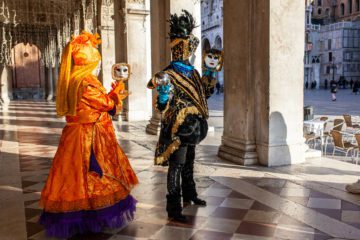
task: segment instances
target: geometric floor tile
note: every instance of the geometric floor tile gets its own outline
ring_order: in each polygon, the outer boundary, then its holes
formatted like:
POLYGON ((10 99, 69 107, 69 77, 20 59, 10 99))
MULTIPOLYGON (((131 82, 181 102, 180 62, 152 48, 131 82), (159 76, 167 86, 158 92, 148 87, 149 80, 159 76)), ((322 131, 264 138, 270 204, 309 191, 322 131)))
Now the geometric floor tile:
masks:
MULTIPOLYGON (((166 195, 167 167, 153 167, 154 151, 158 136, 145 135, 146 122, 135 122, 133 123, 116 123, 117 134, 121 145, 138 175, 140 183, 132 192, 138 203, 134 221, 122 229, 106 229, 103 233, 79 235, 70 238, 74 240, 163 240, 216 239, 247 240, 296 239, 326 240, 334 238, 310 226, 314 219, 306 218, 306 210, 323 216, 324 224, 329 224, 326 220, 340 221, 348 227, 360 230, 360 207, 357 203, 324 193, 309 188, 281 177, 275 177, 272 168, 265 168, 257 166, 247 167, 239 166, 222 168, 227 171, 239 171, 231 176, 236 179, 239 177, 251 186, 254 195, 249 194, 249 190, 233 189, 209 177, 212 171, 228 164, 217 158, 218 143, 213 144, 214 135, 210 134, 203 145, 197 148, 195 175, 199 197, 207 201, 207 207, 185 205, 183 212, 189 219, 189 223, 179 223, 167 220, 166 203, 166 195), (277 203, 286 200, 293 209, 285 209, 277 203), (305 217, 295 219, 283 213, 293 216, 290 212, 296 212, 305 217), (270 204, 267 198, 265 202, 262 195, 279 200, 270 204), (249 172, 251 177, 245 177, 249 172)), ((17 208, 12 216, 12 210, 6 212, 7 219, 26 219, 25 222, 16 222, 17 226, 28 229, 21 234, 32 240, 51 240, 45 234, 42 226, 37 223, 42 210, 39 206, 39 198, 61 135, 62 128, 65 124, 63 120, 56 118, 55 105, 51 103, 41 103, 48 108, 34 112, 34 108, 39 106, 39 102, 14 102, 14 109, 3 115, 1 121, 7 121, 7 125, 0 125, 0 148, 7 151, 0 151, 0 158, 12 161, 7 169, 18 169, 19 173, 9 173, 17 177, 15 185, 5 184, 5 195, 0 195, 0 207, 13 202, 23 204, 24 209, 17 208)), ((9 221, 0 221, 0 239, 12 239, 2 234, 9 228, 14 229, 14 225, 7 224, 9 221)), ((327 165, 320 168, 325 174, 327 165)), ((301 169, 308 166, 298 165, 301 169)), ((330 227, 336 228, 336 224, 330 227)))
POLYGON ((331 209, 341 209, 341 200, 335 199, 314 198, 313 198, 310 198, 307 205, 310 208, 314 208, 331 209))

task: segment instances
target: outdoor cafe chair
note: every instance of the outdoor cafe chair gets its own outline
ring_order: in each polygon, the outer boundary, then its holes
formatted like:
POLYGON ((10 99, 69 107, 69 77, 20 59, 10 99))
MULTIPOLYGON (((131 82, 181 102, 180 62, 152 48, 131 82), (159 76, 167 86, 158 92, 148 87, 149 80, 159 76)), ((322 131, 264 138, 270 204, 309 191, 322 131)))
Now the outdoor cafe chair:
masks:
POLYGON ((329 139, 330 141, 332 137, 331 132, 332 131, 337 131, 341 132, 342 128, 344 124, 344 120, 342 119, 334 119, 334 123, 332 129, 329 131, 324 131, 323 136, 325 144, 324 151, 324 155, 328 154, 327 153, 327 146, 329 143, 329 139))
POLYGON ((346 125, 347 128, 351 128, 355 130, 360 130, 360 125, 356 123, 354 125, 354 122, 352 120, 352 116, 348 114, 344 114, 343 117, 345 121, 346 125))
POLYGON ((356 151, 357 149, 356 160, 356 166, 358 163, 359 158, 360 144, 360 134, 358 133, 359 134, 355 134, 355 138, 357 143, 357 147, 356 151))
MULTIPOLYGON (((333 156, 334 156, 336 151, 338 151, 346 154, 346 157, 348 157, 349 153, 350 152, 355 150, 358 146, 353 144, 353 143, 346 141, 344 141, 343 135, 349 133, 343 132, 338 131, 336 130, 332 130, 331 133, 333 140, 334 145, 333 148, 333 156)), ((354 154, 354 152, 351 156, 351 157, 353 161, 354 154)))

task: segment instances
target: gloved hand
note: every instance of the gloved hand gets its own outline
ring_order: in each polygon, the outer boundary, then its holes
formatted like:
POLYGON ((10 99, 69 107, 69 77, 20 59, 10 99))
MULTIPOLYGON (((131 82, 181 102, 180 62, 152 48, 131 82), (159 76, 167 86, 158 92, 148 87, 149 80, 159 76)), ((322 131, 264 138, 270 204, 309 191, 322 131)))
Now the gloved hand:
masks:
POLYGON ((125 85, 123 81, 118 81, 120 82, 116 82, 112 83, 112 88, 109 94, 110 98, 111 98, 115 101, 116 105, 119 105, 123 103, 121 101, 125 99, 130 93, 125 89, 125 85))
POLYGON ((158 102, 161 104, 166 104, 169 99, 170 88, 170 84, 166 85, 159 86, 157 87, 158 95, 158 102))

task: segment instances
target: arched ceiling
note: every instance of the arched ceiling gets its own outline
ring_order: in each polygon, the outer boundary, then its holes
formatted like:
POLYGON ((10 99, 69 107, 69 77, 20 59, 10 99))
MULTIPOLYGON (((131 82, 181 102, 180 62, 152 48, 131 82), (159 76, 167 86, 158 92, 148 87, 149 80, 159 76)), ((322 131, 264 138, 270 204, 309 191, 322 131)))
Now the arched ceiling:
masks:
POLYGON ((2 0, 0 3, 0 23, 7 24, 20 24, 43 25, 56 25, 60 24, 62 19, 63 19, 75 11, 79 9, 82 3, 86 4, 86 0, 2 0))

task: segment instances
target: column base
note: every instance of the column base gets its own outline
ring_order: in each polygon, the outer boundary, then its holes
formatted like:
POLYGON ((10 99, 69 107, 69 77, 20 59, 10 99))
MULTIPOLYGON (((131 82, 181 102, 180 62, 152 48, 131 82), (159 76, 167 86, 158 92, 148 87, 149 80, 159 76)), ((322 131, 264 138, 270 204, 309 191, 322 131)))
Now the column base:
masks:
POLYGON ((148 125, 146 127, 146 133, 152 135, 158 135, 160 131, 161 121, 161 114, 153 111, 153 115, 150 120, 148 125))
POLYGON ((227 137, 223 137, 222 140, 222 144, 219 149, 218 154, 218 156, 224 160, 225 160, 236 163, 242 165, 252 165, 257 164, 258 160, 258 157, 256 151, 256 147, 255 143, 246 142, 246 143, 238 139, 231 138, 227 137))
POLYGON ((160 119, 153 117, 152 117, 149 122, 149 123, 146 127, 146 133, 152 135, 158 135, 160 131, 160 119))
POLYGON ((46 99, 49 103, 50 102, 54 101, 54 97, 51 93, 49 96, 48 95, 46 99))
POLYGON ((260 164, 268 167, 272 167, 290 165, 297 164, 305 162, 306 144, 301 143, 297 144, 292 144, 276 145, 272 146, 267 144, 264 145, 260 144, 257 145, 257 150, 259 157, 259 162, 260 164))

